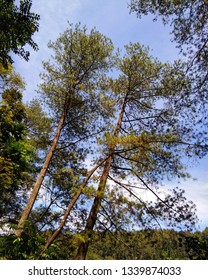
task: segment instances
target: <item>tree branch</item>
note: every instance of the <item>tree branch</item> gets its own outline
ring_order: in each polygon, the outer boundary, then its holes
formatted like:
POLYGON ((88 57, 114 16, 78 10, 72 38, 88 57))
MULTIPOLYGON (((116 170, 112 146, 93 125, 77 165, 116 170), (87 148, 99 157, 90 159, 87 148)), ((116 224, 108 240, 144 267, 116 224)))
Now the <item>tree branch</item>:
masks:
POLYGON ((140 198, 134 193, 130 190, 124 185, 120 182, 116 180, 109 175, 109 178, 115 182, 115 183, 119 185, 127 191, 138 200, 140 201, 140 202, 144 207, 147 211, 153 218, 162 230, 161 226, 156 217, 150 210, 142 199, 140 198))

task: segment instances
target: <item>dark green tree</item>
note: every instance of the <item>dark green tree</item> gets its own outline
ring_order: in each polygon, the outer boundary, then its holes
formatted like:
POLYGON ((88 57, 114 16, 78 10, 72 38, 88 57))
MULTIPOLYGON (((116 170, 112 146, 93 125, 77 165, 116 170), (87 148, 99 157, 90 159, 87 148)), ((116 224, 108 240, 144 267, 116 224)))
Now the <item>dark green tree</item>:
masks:
POLYGON ((9 63, 13 63, 13 60, 11 56, 11 51, 28 61, 30 53, 23 48, 27 44, 35 50, 39 49, 38 48, 37 44, 33 41, 32 37, 34 33, 38 31, 39 25, 39 15, 31 12, 32 0, 21 0, 19 6, 16 5, 14 0, 1 0, 0 3, 0 62, 7 68, 9 63))
POLYGON ((185 248, 186 253, 189 259, 194 260, 207 260, 208 258, 208 228, 205 228, 204 231, 200 232, 199 231, 195 232, 192 234, 189 232, 184 232, 182 235, 182 239, 183 245, 185 248))
MULTIPOLYGON (((134 231, 117 231, 113 233, 105 232, 95 232, 95 234, 87 256, 88 259, 99 259, 128 260, 176 260, 189 259, 185 250, 185 246, 181 243, 182 241, 180 234, 176 231, 172 230, 150 229, 144 229, 146 230, 134 231)), ((189 233, 191 237, 194 234, 189 233)))
POLYGON ((26 135, 26 129, 24 123, 26 117, 25 108, 22 102, 22 93, 13 87, 2 92, 2 100, 0 104, 0 175, 1 203, 0 209, 1 223, 5 224, 7 222, 14 223, 17 216, 21 209, 22 204, 26 198, 27 190, 32 170, 32 165, 34 158, 34 149, 27 140, 26 135))

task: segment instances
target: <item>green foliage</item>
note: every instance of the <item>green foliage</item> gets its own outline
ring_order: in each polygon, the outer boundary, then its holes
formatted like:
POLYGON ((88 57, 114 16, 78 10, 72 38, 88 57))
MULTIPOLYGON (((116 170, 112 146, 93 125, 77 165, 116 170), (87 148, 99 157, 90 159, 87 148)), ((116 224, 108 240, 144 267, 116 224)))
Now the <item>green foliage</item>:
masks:
MULTIPOLYGON (((21 260, 28 259, 33 259, 37 257, 36 253, 41 243, 44 244, 44 240, 37 234, 36 230, 32 227, 30 223, 26 221, 24 225, 24 231, 20 237, 17 237, 17 236, 13 234, 6 236, 1 237, 0 240, 1 245, 0 256, 1 259, 17 259, 21 260)), ((14 226, 13 229, 16 229, 16 226, 14 226)))
POLYGON ((33 99, 32 101, 27 104, 26 104, 25 108, 26 112, 25 124, 27 131, 27 132, 29 139, 33 146, 35 146, 38 151, 43 151, 48 148, 51 142, 51 135, 53 130, 53 126, 52 121, 48 116, 41 106, 41 105, 38 99, 33 99))
POLYGON ((121 121, 121 126, 119 129, 119 136, 112 133, 105 134, 103 143, 109 148, 115 147, 113 170, 116 174, 120 168, 122 173, 128 175, 130 174, 145 178, 150 182, 152 176, 152 181, 157 182, 165 174, 171 176, 185 177, 186 175, 181 164, 182 148, 180 142, 187 142, 186 135, 180 127, 180 122, 178 118, 178 113, 173 110, 171 101, 176 96, 181 96, 183 92, 189 90, 190 86, 188 81, 184 76, 184 65, 179 61, 171 65, 167 63, 163 64, 150 56, 147 49, 138 43, 126 45, 126 54, 119 60, 120 76, 112 84, 112 91, 116 90, 116 96, 124 102, 124 96, 127 96, 125 104, 125 113, 121 121))
POLYGON ((22 90, 26 87, 25 86, 24 82, 22 78, 19 74, 15 72, 11 64, 8 64, 7 70, 0 62, 0 85, 1 95, 3 90, 14 88, 12 89, 22 90))
MULTIPOLYGON (((25 221, 24 226, 24 230, 21 235, 17 237, 15 234, 6 235, 0 237, 0 259, 20 260, 49 259, 60 259, 62 255, 60 248, 56 245, 51 246, 49 250, 44 250, 45 236, 37 231, 37 228, 28 221, 25 221)), ((17 230, 17 226, 12 226, 12 230, 17 230)), ((47 233, 44 234, 47 235, 47 233)))
POLYGON ((134 232, 120 231, 109 233, 96 232, 88 252, 87 259, 100 259, 107 260, 111 259, 118 260, 127 260, 125 259, 134 260, 182 260, 195 259, 202 260, 208 258, 207 253, 208 246, 207 241, 207 236, 204 235, 206 231, 193 233, 189 232, 179 232, 172 230, 151 230, 147 230, 135 231, 134 232))
MULTIPOLYGON (((113 63, 113 45, 110 39, 106 37, 94 29, 88 31, 86 27, 79 24, 74 25, 70 24, 66 31, 54 42, 50 42, 48 46, 54 53, 53 57, 48 61, 43 63, 45 72, 41 74, 42 82, 39 87, 39 91, 44 104, 48 109, 53 119, 53 123, 57 125, 63 113, 65 117, 64 126, 62 130, 60 142, 63 141, 68 144, 76 143, 83 139, 88 140, 92 135, 96 135, 103 127, 108 125, 109 114, 105 106, 101 106, 107 101, 103 101, 102 88, 105 86, 106 80, 105 74, 109 71, 113 63)), ((87 151, 86 144, 84 149, 87 151)))
POLYGON ((88 33, 86 27, 81 27, 80 23, 74 26, 73 27, 72 23, 69 27, 54 43, 50 42, 48 46, 55 52, 52 60, 43 63, 44 69, 47 71, 41 75, 44 82, 40 85, 40 90, 46 102, 53 111, 53 113, 60 115, 64 108, 64 105, 66 110, 71 102, 70 106, 78 106, 79 110, 83 108, 83 102, 87 102, 86 106, 92 107, 96 91, 99 87, 99 81, 101 81, 102 74, 109 70, 111 61, 111 56, 113 49, 113 45, 109 39, 94 29, 88 33))
POLYGON ((208 245, 208 236, 207 231, 208 233, 208 228, 207 228, 202 232, 195 232, 194 234, 186 233, 183 236, 183 240, 186 252, 189 258, 193 260, 207 260, 208 258, 208 249, 207 251, 208 245))
POLYGON ((11 90, 5 90, 2 95, 1 114, 1 136, 2 142, 4 142, 9 139, 13 138, 18 141, 22 138, 24 127, 23 122, 22 122, 25 117, 25 110, 23 105, 21 101, 22 97, 22 94, 14 89, 9 89, 11 90))
MULTIPOLYGON (((147 230, 133 231, 117 231, 109 232, 96 230, 88 252, 87 257, 88 260, 187 260, 191 259, 200 260, 207 260, 208 258, 207 254, 208 246, 207 229, 201 232, 197 231, 196 232, 167 230, 168 229, 161 230, 145 229, 147 230)), ((44 244, 45 240, 50 233, 49 231, 37 233, 37 229, 28 222, 25 222, 24 228, 26 228, 20 238, 14 235, 0 236, 0 259, 14 259, 25 260, 40 259, 44 260, 51 259, 55 260, 68 259, 73 259, 76 248, 80 238, 79 234, 74 235, 66 231, 61 235, 49 249, 44 250, 44 244)))
POLYGON ((36 14, 30 12, 32 4, 32 0, 24 0, 20 1, 20 6, 15 5, 15 0, 0 0, 0 23, 1 21, 0 30, 0 61, 6 69, 8 66, 8 64, 13 63, 10 53, 11 51, 28 61, 30 53, 23 48, 28 43, 34 50, 38 49, 37 45, 32 39, 33 34, 38 31, 39 24, 38 23, 40 17, 36 14))
POLYGON ((29 143, 26 138, 26 132, 24 122, 26 116, 25 112, 25 108, 22 102, 22 94, 13 87, 2 92, 2 100, 0 104, 0 185, 1 195, 0 202, 1 200, 0 213, 1 217, 12 219, 13 215, 21 208, 21 200, 24 198, 18 199, 17 193, 25 188, 27 186, 23 186, 29 178, 29 172, 31 172, 31 166, 34 154, 34 149, 29 143))

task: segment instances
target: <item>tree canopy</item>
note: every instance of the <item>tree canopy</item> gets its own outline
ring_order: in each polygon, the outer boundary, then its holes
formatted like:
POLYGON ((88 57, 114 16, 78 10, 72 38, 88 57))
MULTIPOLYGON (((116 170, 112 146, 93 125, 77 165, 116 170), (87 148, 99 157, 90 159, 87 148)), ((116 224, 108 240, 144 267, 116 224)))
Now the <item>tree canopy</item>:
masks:
MULTIPOLYGON (((71 162, 65 161, 64 165, 60 168, 70 169, 74 163, 72 158, 77 157, 77 162, 81 161, 85 155, 88 149, 78 146, 82 139, 88 139, 100 129, 99 119, 103 119, 102 112, 104 111, 99 102, 100 97, 99 92, 100 85, 104 74, 111 68, 111 58, 113 50, 113 46, 110 40, 94 29, 88 35, 86 27, 82 27, 78 24, 68 28, 55 43, 50 43, 49 47, 53 49, 55 53, 54 60, 44 63, 45 72, 42 76, 43 82, 40 86, 40 92, 45 104, 52 114, 55 127, 54 132, 54 137, 51 141, 50 145, 38 177, 34 186, 29 200, 21 216, 18 227, 22 227, 25 220, 27 220, 44 179, 48 172, 52 158, 64 153, 71 158, 71 162)), ((61 159, 56 159, 58 164, 61 159)))
POLYGON ((30 53, 23 48, 27 44, 35 50, 39 49, 38 48, 37 44, 33 41, 32 37, 34 33, 38 31, 39 25, 39 21, 40 17, 36 14, 31 12, 32 0, 21 0, 19 6, 16 5, 14 0, 1 0, 0 3, 0 63, 2 64, 7 68, 9 63, 13 63, 13 59, 10 52, 12 52, 18 55, 28 61, 30 53))

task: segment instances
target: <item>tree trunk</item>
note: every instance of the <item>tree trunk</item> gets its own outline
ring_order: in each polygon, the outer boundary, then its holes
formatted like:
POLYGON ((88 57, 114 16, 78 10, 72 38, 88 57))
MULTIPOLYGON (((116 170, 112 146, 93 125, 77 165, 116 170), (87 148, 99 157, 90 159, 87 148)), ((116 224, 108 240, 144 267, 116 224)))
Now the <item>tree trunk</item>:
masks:
MULTIPOLYGON (((97 193, 90 211, 86 224, 84 232, 84 239, 80 244, 75 259, 80 260, 84 260, 86 257, 90 241, 92 237, 93 233, 93 229, 96 222, 99 209, 103 198, 108 177, 114 152, 116 147, 116 143, 112 148, 109 149, 109 157, 106 161, 100 181, 98 187, 97 193)), ((121 110, 117 123, 113 136, 118 137, 121 128, 121 124, 123 119, 124 114, 127 100, 128 93, 126 93, 121 110)))
POLYGON ((85 179, 82 184, 78 190, 76 194, 69 205, 63 217, 59 226, 56 230, 48 240, 44 247, 45 247, 45 250, 49 248, 50 246, 54 241, 60 233, 62 229, 66 222, 68 216, 74 205, 78 199, 90 178, 94 173, 107 159, 106 157, 105 159, 101 160, 93 169, 89 171, 85 179))
POLYGON ((89 215, 87 221, 84 233, 84 237, 85 241, 80 243, 77 254, 76 259, 81 260, 85 260, 86 256, 88 250, 89 242, 92 236, 92 233, 94 225, 96 221, 98 212, 100 205, 101 202, 104 195, 104 192, 111 164, 113 156, 110 156, 108 160, 106 161, 105 165, 100 181, 98 188, 96 197, 95 198, 89 215))
POLYGON ((29 216, 33 206, 37 197, 38 193, 43 181, 51 160, 56 147, 61 133, 61 131, 64 125, 65 119, 65 113, 63 113, 61 117, 60 121, 57 128, 56 134, 53 141, 49 151, 46 157, 43 165, 35 184, 32 191, 29 199, 23 211, 20 219, 18 225, 18 230, 16 230, 16 235, 19 236, 20 236, 23 230, 23 226, 25 221, 27 220, 29 216))

